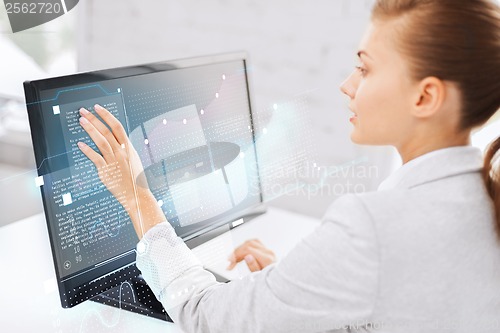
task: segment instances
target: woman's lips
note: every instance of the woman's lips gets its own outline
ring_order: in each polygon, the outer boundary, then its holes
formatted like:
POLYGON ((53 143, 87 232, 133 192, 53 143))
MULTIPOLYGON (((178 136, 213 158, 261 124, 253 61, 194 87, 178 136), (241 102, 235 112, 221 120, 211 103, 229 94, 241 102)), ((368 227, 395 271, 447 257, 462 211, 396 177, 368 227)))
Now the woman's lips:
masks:
POLYGON ((350 120, 349 118, 350 122, 355 122, 353 121, 357 120, 357 114, 353 112, 353 114, 350 118, 350 120))

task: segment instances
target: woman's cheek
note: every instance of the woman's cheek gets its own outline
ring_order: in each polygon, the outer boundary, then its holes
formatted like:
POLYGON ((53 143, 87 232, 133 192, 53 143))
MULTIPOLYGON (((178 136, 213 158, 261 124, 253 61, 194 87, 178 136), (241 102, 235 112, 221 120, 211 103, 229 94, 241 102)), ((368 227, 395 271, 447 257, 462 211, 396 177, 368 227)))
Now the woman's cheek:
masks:
POLYGON ((358 117, 369 118, 373 111, 377 106, 378 101, 376 95, 370 91, 369 87, 363 86, 362 88, 361 85, 357 95, 358 103, 356 103, 356 109, 354 110, 358 116, 358 117))
POLYGON ((366 144, 377 144, 380 142, 385 142, 385 139, 387 127, 387 115, 385 115, 384 102, 383 98, 374 91, 372 95, 369 91, 364 91, 366 93, 360 101, 357 112, 358 117, 357 129, 359 130, 358 137, 360 139, 366 144))

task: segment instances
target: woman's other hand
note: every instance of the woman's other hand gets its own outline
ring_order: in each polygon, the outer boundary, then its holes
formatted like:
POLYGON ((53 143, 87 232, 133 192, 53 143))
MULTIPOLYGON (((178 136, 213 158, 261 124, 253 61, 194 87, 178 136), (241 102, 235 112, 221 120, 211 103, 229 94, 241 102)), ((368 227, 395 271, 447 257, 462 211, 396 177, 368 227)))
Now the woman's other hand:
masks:
POLYGON ((277 261, 274 252, 264 246, 260 240, 256 239, 252 239, 248 240, 238 247, 236 248, 229 258, 230 264, 227 268, 229 270, 233 269, 239 261, 245 260, 251 272, 262 270, 265 267, 277 261))

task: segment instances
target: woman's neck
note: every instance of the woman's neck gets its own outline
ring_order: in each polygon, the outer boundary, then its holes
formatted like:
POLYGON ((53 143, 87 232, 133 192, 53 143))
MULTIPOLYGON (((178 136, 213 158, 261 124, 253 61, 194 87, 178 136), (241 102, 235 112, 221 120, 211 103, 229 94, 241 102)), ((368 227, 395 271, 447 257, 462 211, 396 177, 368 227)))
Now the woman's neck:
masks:
POLYGON ((427 137, 426 140, 417 140, 416 138, 405 144, 396 147, 402 159, 403 164, 404 164, 418 157, 430 152, 440 149, 457 146, 464 146, 470 144, 470 131, 465 131, 464 133, 446 136, 447 135, 435 135, 431 137, 427 137))

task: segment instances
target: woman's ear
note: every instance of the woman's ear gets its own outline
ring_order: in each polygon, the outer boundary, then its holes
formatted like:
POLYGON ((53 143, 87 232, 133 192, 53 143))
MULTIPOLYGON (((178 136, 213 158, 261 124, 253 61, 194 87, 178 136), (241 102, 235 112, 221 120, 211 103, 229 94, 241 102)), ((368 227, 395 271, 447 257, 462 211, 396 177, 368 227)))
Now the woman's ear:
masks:
POLYGON ((427 77, 420 81, 417 87, 417 92, 413 107, 413 115, 418 118, 428 118, 434 116, 438 111, 444 103, 446 92, 446 87, 443 81, 435 77, 427 77))

